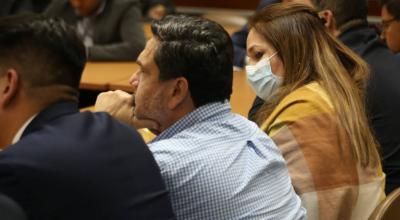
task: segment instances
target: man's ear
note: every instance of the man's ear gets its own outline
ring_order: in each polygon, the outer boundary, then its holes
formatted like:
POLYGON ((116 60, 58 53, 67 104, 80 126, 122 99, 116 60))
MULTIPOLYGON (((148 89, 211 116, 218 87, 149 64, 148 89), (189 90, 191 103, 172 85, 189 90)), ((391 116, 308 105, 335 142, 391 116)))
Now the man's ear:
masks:
POLYGON ((334 18, 333 13, 332 11, 327 9, 328 10, 323 10, 318 13, 320 17, 324 22, 324 24, 332 34, 334 34, 336 30, 336 23, 334 18))
POLYGON ((16 95, 18 90, 19 78, 17 71, 14 69, 7 69, 5 73, 0 77, 0 106, 3 108, 10 104, 12 102, 16 95))
POLYGON ((170 98, 168 102, 168 108, 171 110, 175 109, 177 107, 182 103, 189 97, 190 97, 189 85, 187 80, 183 77, 179 77, 177 78, 172 80, 170 83, 172 83, 170 93, 170 98))

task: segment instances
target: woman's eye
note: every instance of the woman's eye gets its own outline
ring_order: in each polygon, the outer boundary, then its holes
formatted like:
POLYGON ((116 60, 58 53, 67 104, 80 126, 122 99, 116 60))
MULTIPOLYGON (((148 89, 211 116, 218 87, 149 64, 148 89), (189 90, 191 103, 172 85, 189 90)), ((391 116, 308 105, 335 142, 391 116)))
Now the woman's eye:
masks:
POLYGON ((262 52, 255 52, 255 58, 257 59, 261 59, 263 57, 264 53, 262 52))

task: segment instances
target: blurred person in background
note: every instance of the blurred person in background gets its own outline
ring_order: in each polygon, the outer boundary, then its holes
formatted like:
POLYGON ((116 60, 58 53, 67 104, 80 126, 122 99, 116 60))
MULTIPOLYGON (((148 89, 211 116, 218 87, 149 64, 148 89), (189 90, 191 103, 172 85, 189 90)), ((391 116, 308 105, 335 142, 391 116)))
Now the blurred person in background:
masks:
MULTIPOLYGON (((248 32, 248 25, 246 24, 241 30, 234 33, 231 37, 233 43, 234 49, 234 58, 233 63, 235 67, 239 67, 240 68, 244 67, 245 63, 246 51, 246 47, 248 32)), ((272 4, 281 2, 281 0, 261 0, 256 10, 260 10, 265 7, 272 4)))
POLYGON ((144 17, 153 20, 159 20, 169 14, 174 14, 175 12, 175 7, 171 0, 141 0, 142 8, 142 13, 144 17))
POLYGON ((386 43, 389 49, 394 53, 400 55, 400 0, 382 0, 381 2, 382 8, 381 12, 382 24, 382 30, 381 37, 386 43))
MULTIPOLYGON (((234 33, 231 38, 234 46, 234 66, 240 68, 244 67, 245 63, 246 51, 246 44, 248 33, 248 28, 246 24, 241 30, 234 33)), ((258 6, 257 7, 256 11, 258 11, 267 6, 273 4, 284 2, 291 2, 305 4, 310 6, 311 4, 311 0, 261 0, 258 6)))
POLYGON ((86 48, 86 52, 88 60, 93 61, 116 61, 129 60, 134 61, 143 49, 145 44, 145 37, 141 20, 140 0, 53 0, 45 12, 46 15, 63 18, 67 23, 75 26, 77 34, 82 40, 86 48))
POLYGON ((0 16, 10 15, 17 14, 25 12, 32 12, 39 13, 43 12, 51 0, 2 0, 1 3, 0 12, 0 16))

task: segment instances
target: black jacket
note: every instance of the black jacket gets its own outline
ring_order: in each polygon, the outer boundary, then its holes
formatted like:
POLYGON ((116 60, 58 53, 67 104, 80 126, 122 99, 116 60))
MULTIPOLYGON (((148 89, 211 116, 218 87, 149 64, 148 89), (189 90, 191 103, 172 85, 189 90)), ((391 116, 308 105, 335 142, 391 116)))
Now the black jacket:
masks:
POLYGON ((150 151, 139 135, 130 127, 118 122, 105 113, 79 113, 77 105, 73 103, 60 103, 52 106, 38 114, 25 130, 19 142, 0 152, 0 192, 15 200, 24 210, 29 220, 89 220, 168 219, 172 219, 173 215, 169 198, 158 167, 150 151))
POLYGON ((386 192, 387 194, 397 187, 400 187, 400 57, 395 55, 389 50, 385 44, 380 41, 379 37, 374 30, 364 26, 359 26, 344 33, 340 36, 340 40, 363 58, 370 66, 372 74, 367 91, 366 97, 368 111, 371 125, 381 146, 381 152, 383 165, 383 169, 386 174, 386 192))

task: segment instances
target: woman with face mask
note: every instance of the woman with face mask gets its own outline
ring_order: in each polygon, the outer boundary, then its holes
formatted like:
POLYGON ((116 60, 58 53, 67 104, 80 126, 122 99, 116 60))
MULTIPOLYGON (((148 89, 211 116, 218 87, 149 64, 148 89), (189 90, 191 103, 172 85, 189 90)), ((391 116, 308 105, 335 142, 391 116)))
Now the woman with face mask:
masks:
POLYGON ((328 33, 317 13, 309 7, 295 4, 277 4, 266 8, 255 14, 250 21, 250 30, 247 42, 248 65, 246 70, 249 82, 259 97, 266 100, 256 117, 260 126, 275 141, 286 159, 293 186, 302 199, 304 205, 307 209, 308 219, 367 219, 373 210, 384 198, 384 183, 385 175, 382 171, 377 143, 368 124, 363 94, 367 83, 369 72, 367 64, 353 52, 328 33))

